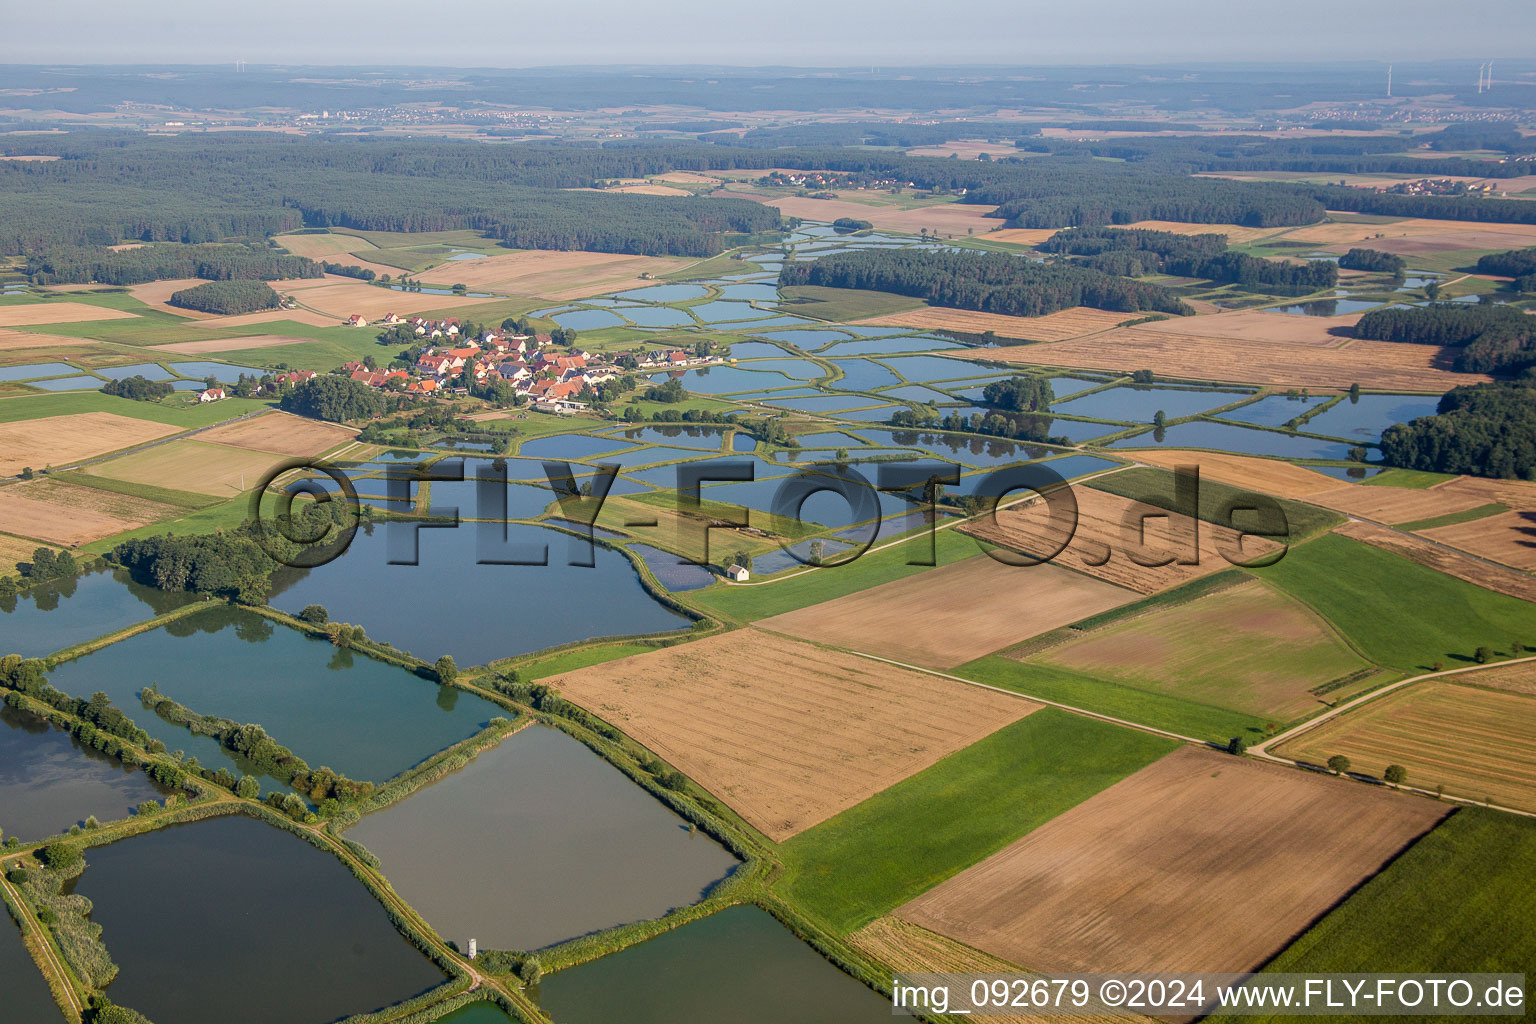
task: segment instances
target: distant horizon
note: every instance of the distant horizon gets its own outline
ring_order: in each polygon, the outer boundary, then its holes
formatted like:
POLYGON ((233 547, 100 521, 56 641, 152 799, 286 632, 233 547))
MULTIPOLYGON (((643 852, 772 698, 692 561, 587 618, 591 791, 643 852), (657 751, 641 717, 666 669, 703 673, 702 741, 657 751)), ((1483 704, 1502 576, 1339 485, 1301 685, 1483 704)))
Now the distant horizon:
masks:
POLYGON ((1536 38, 1536 5, 1529 4, 1485 18, 1442 18, 1442 8, 1416 0, 1359 0, 1350 6, 1315 0, 1237 11, 1221 0, 1170 0, 1154 7, 1131 0, 1083 0, 1067 6, 1038 0, 973 0, 953 16, 919 0, 827 3, 812 11, 741 9, 689 0, 657 0, 643 8, 613 0, 592 0, 579 8, 539 5, 517 0, 452 0, 429 13, 399 0, 324 6, 292 0, 271 0, 257 8, 210 5, 192 0, 150 0, 129 6, 95 0, 57 0, 8 12, 0 64, 159 65, 174 62, 216 66, 242 59, 263 66, 375 66, 512 68, 629 66, 858 67, 986 66, 1007 67, 1166 65, 1185 63, 1488 60, 1489 42, 1536 38))

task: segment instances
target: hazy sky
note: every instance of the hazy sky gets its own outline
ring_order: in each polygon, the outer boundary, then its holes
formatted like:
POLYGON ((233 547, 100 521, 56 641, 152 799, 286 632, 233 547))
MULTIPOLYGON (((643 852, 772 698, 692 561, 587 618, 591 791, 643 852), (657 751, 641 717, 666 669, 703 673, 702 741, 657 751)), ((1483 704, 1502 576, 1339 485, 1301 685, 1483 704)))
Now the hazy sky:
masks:
POLYGON ((1424 0, 896 0, 755 0, 438 0, 247 0, 49 0, 39 3, 10 3, 0 22, 0 63, 217 63, 242 58, 255 63, 365 64, 398 63, 470 66, 707 63, 762 65, 1145 63, 1194 60, 1396 60, 1536 56, 1536 4, 1528 0, 1486 0, 1473 11, 1424 0))

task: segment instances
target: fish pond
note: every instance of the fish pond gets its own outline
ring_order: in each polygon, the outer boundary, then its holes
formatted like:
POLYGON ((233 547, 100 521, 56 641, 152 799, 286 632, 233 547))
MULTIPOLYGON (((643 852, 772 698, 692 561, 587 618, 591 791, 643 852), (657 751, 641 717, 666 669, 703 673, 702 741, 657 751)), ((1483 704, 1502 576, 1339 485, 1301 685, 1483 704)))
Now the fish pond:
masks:
POLYGON ((288 832, 245 816, 229 816, 160 830, 86 852, 87 867, 72 889, 93 901, 92 918, 120 972, 107 990, 112 1001, 134 1008, 158 1024, 272 1024, 320 1024, 408 999, 439 985, 446 977, 394 928, 384 910, 340 861, 288 832), (150 878, 175 879, 178 890, 197 897, 170 899, 162 885, 144 884, 150 878))
POLYGON ((660 633, 688 626, 690 620, 659 602, 643 589, 635 568, 622 553, 596 545, 578 559, 592 564, 572 565, 567 535, 532 525, 470 524, 440 527, 413 523, 391 523, 358 533, 344 556, 314 569, 293 571, 274 585, 272 605, 294 614, 312 602, 324 606, 335 620, 363 625, 371 635, 430 662, 450 653, 461 666, 476 665, 561 644, 602 636, 660 633))
POLYGON ((125 767, 120 761, 83 744, 65 730, 27 712, 0 705, 0 821, 6 833, 29 841, 60 833, 93 815, 103 822, 126 817, 134 807, 147 800, 157 799, 169 792, 135 768, 125 767))
POLYGON ((125 570, 102 570, 30 587, 14 597, 0 598, 0 652, 20 654, 24 657, 41 657, 132 625, 195 600, 192 595, 166 592, 132 582, 125 570))
POLYGON ((662 916, 672 908, 695 902, 738 865, 738 859, 704 834, 690 831, 685 821, 575 739, 556 729, 534 725, 513 735, 460 770, 391 807, 368 816, 346 834, 378 856, 393 887, 443 935, 456 938, 462 948, 472 936, 482 948, 533 949, 625 923, 662 916))
POLYGON ((766 912, 753 906, 735 906, 604 958, 548 976, 539 984, 540 1005, 559 1024, 672 1024, 679 1021, 729 1021, 733 1024, 854 1024, 890 1021, 891 1003, 833 966, 766 912))

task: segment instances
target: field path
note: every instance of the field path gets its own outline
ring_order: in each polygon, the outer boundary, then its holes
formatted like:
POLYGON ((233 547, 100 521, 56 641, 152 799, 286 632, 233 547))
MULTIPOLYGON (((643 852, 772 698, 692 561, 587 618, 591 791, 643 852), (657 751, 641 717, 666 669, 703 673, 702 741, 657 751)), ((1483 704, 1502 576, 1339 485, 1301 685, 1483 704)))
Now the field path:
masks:
MULTIPOLYGON (((1248 748, 1248 755, 1287 765, 1306 767, 1300 761, 1270 753, 1269 748, 1297 737, 1359 706, 1407 686, 1428 680, 1446 678, 1504 666, 1536 662, 1536 655, 1494 662, 1421 674, 1379 688, 1337 706, 1320 715, 1248 748)), ((1471 799, 1439 794, 1429 790, 1409 785, 1398 785, 1399 789, 1473 806, 1485 806, 1501 811, 1526 817, 1536 818, 1536 813, 1471 799)))
MULTIPOLYGON (((48 977, 50 989, 56 993, 62 990, 69 1005, 73 1019, 79 1020, 84 1008, 79 999, 73 979, 60 960, 50 937, 45 932, 37 936, 36 948, 41 949, 44 962, 39 965, 41 971, 48 977)), ((0 873, 0 888, 4 889, 6 896, 15 906, 24 910, 30 906, 8 880, 0 873)), ((30 936, 38 929, 34 921, 30 920, 22 926, 23 939, 30 936)), ((33 944, 28 944, 28 950, 36 955, 33 944)))

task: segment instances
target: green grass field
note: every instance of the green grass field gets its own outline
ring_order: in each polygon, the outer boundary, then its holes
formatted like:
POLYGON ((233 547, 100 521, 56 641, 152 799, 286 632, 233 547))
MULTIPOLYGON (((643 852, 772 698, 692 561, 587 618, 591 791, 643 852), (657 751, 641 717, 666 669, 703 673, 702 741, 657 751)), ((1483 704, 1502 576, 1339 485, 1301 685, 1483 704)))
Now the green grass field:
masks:
MULTIPOLYGON (((1087 486, 1166 509, 1173 508, 1174 474, 1170 471, 1148 467, 1133 467, 1095 478, 1087 486)), ((1200 483, 1198 515, 1201 520, 1238 528, 1255 527, 1253 514, 1239 511, 1234 522, 1224 512, 1234 501, 1241 509, 1243 496, 1252 493, 1202 476, 1200 483)), ((1284 513, 1289 530, 1289 542, 1294 543, 1344 523, 1345 517, 1338 513, 1292 500, 1275 499, 1284 513)))
POLYGON ((851 931, 992 854, 1037 827, 1174 749, 1174 742, 1047 708, 1008 726, 781 845, 786 872, 778 885, 786 896, 839 932, 851 931))
POLYGON ((921 300, 885 292, 854 289, 833 288, 807 285, 782 288, 780 306, 790 312, 822 320, 844 322, 920 308, 925 304, 921 300))
POLYGON ((1536 647, 1536 615, 1529 604, 1431 570, 1394 554, 1345 537, 1329 535, 1292 548, 1281 561, 1270 567, 1250 571, 1292 594, 1328 619, 1348 640, 1374 662, 1411 672, 1429 671, 1436 661, 1452 667, 1471 663, 1475 648, 1485 645, 1505 653, 1513 639, 1536 647))
POLYGON ((997 655, 989 655, 950 670, 952 674, 1024 694, 1194 738, 1224 744, 1234 736, 1242 736, 1251 742, 1263 737, 1263 718, 1088 676, 1062 669, 1026 663, 997 655))
MULTIPOLYGON (((691 603, 732 621, 750 621, 786 612, 920 573, 930 567, 906 565, 909 559, 921 557, 927 553, 927 533, 922 533, 889 548, 868 553, 848 563, 820 569, 761 586, 715 586, 684 596, 691 603)), ((941 530, 935 538, 936 561, 940 567, 978 554, 978 542, 953 530, 941 530)))
POLYGON ((127 417, 153 421, 186 428, 209 426, 268 407, 273 403, 252 399, 231 398, 211 404, 164 405, 158 402, 142 402, 91 391, 87 392, 27 395, 0 399, 0 423, 88 412, 108 412, 127 417))
MULTIPOLYGON (((1530 928, 1530 908, 1536 905, 1536 821, 1479 809, 1460 809, 1347 899, 1265 967, 1265 972, 1507 972, 1528 974, 1526 1004, 1531 999, 1531 965, 1536 962, 1536 929, 1530 928)), ((1247 1024, 1292 1018, 1246 1015, 1208 1018, 1213 1021, 1241 1021, 1247 1024)), ((1460 1018, 1376 1016, 1371 1020, 1390 1021, 1450 1020, 1460 1018)))
POLYGON ((646 652, 657 650, 655 645, 630 642, 618 642, 584 647, 530 660, 512 662, 524 681, 536 680, 646 652))
POLYGON ((1362 481, 1364 485, 1390 486, 1417 489, 1426 489, 1449 480, 1456 479, 1455 475, 1398 468, 1389 468, 1362 481))

